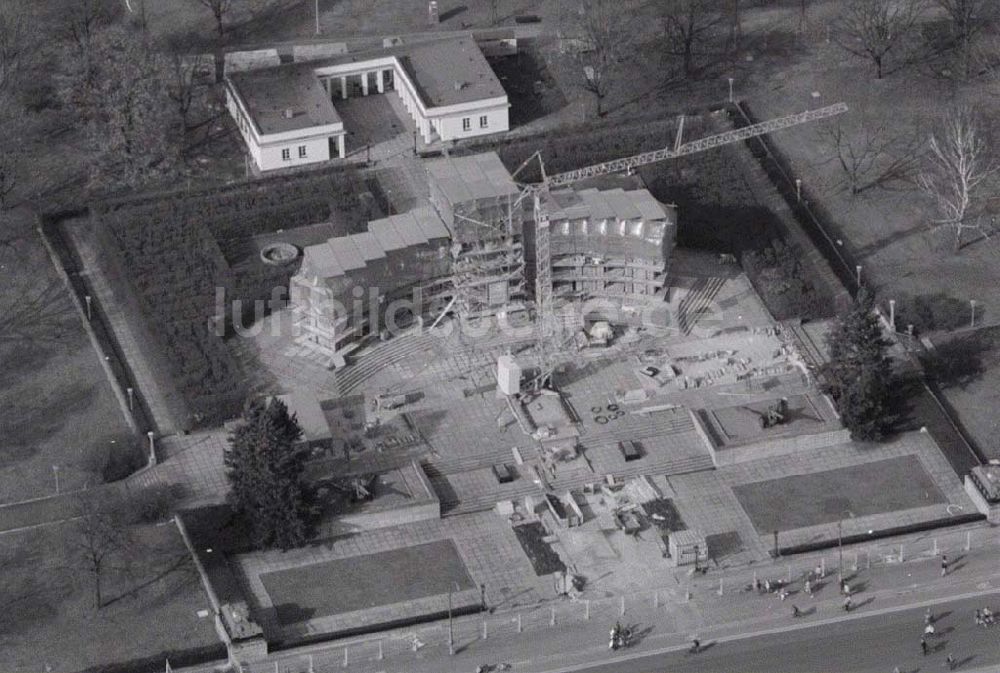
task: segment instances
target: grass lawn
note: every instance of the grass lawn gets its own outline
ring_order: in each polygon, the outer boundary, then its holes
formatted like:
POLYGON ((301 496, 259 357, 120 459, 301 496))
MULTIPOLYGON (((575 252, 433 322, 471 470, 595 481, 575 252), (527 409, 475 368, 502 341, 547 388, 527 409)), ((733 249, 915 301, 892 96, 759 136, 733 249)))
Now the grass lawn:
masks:
MULTIPOLYGON (((162 656, 165 652, 216 647, 218 657, 225 657, 210 616, 198 617, 197 610, 212 610, 180 535, 172 524, 136 527, 135 532, 140 545, 131 575, 109 572, 105 577, 106 606, 95 611, 91 576, 77 565, 67 547, 75 532, 71 522, 0 536, 0 558, 4 567, 0 585, 5 608, 0 618, 0 670, 9 673, 37 673, 44 670, 77 671, 94 666, 155 657, 154 661, 132 670, 163 670, 162 656)), ((116 558, 111 565, 123 567, 122 560, 116 558)))
MULTIPOLYGON (((838 119, 789 129, 773 135, 772 142, 787 157, 806 188, 820 200, 840 230, 839 235, 862 267, 869 284, 877 285, 883 301, 906 294, 914 296, 943 292, 966 303, 976 298, 987 321, 1000 319, 1000 295, 983 290, 1000 283, 1000 239, 996 237, 970 245, 957 254, 952 252, 949 232, 927 232, 936 214, 929 199, 918 190, 914 174, 852 196, 843 184, 843 173, 829 147, 817 131, 820 125, 857 124, 864 117, 888 124, 893 131, 925 141, 938 118, 954 103, 971 102, 985 118, 995 117, 1000 108, 1000 82, 978 79, 965 83, 941 75, 944 70, 955 67, 943 56, 912 61, 893 72, 877 81, 868 63, 848 54, 823 36, 824 27, 842 2, 811 3, 817 29, 797 40, 805 45, 797 56, 771 72, 756 72, 752 82, 738 88, 761 117, 777 116, 809 107, 843 101, 852 109, 838 119)), ((794 35, 795 12, 776 10, 753 15, 775 35, 794 35)), ((988 28, 983 43, 996 43, 998 36, 988 28)), ((990 206, 995 215, 999 204, 994 198, 990 206)), ((934 13, 930 13, 923 28, 928 29, 934 13)), ((968 240, 975 232, 966 232, 968 240)))
POLYGON ((914 455, 895 458, 805 475, 798 475, 734 486, 733 492, 758 532, 762 534, 835 522, 843 518, 848 510, 858 517, 943 503, 947 500, 914 455))
POLYGON ((930 369, 945 399, 957 412, 959 420, 970 437, 987 458, 1000 458, 1000 447, 995 439, 1000 435, 1000 418, 996 412, 1000 407, 1000 328, 990 328, 934 340, 935 351, 929 355, 930 369))
POLYGON ((35 234, 31 232, 23 239, 0 249, 0 360, 0 424, 3 440, 0 450, 0 504, 54 494, 55 486, 53 466, 58 466, 61 491, 101 483, 103 463, 109 451, 132 451, 133 438, 116 399, 65 288, 35 234))
POLYGON ((442 540, 411 547, 329 561, 265 574, 260 577, 276 609, 279 621, 285 624, 447 593, 457 583, 459 590, 469 590, 475 586, 452 540, 442 540))

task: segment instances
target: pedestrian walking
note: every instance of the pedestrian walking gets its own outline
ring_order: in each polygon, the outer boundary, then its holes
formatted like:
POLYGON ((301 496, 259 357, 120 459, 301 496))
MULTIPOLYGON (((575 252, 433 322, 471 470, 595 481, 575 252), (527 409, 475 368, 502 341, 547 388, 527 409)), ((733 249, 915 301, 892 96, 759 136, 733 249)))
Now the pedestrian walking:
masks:
POLYGON ((975 612, 975 622, 976 626, 983 626, 984 623, 981 610, 977 609, 975 612))
POLYGON ((942 577, 946 576, 948 568, 948 560, 947 555, 943 555, 941 562, 941 575, 942 577))
POLYGON ((850 612, 850 611, 852 607, 852 601, 849 595, 844 599, 843 608, 846 612, 850 612))
POLYGON ((955 659, 953 654, 949 653, 946 658, 946 663, 949 669, 950 670, 954 670, 956 663, 955 659))
POLYGON ((822 579, 823 577, 823 570, 822 565, 818 564, 815 569, 814 572, 817 579, 822 579))
POLYGON ((901 673, 899 666, 895 666, 893 670, 893 673, 901 673))
POLYGON ((845 596, 850 596, 851 594, 851 589, 849 583, 846 581, 844 581, 842 587, 842 591, 845 596))
POLYGON ((812 596, 813 594, 811 581, 807 578, 804 584, 804 591, 807 595, 812 596))
POLYGON ((928 645, 925 637, 921 637, 920 642, 921 649, 924 656, 926 656, 928 652, 928 645))

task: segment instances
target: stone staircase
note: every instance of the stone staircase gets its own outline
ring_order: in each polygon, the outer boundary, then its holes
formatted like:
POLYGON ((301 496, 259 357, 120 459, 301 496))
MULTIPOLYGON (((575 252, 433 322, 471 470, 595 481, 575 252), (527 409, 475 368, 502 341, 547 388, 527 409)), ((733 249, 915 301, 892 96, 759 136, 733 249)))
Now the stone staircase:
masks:
MULTIPOLYGON (((492 509, 498 501, 518 499, 530 494, 542 494, 541 488, 532 481, 530 471, 525 467, 519 468, 519 477, 512 482, 505 484, 496 483, 494 488, 478 491, 474 494, 459 496, 449 478, 449 474, 441 472, 434 463, 423 462, 424 470, 440 500, 442 516, 453 516, 492 509)), ((469 468, 466 472, 482 468, 469 468)), ((449 473, 453 477, 462 473, 449 473)))
POLYGON ((357 358, 348 358, 351 362, 348 367, 337 372, 336 377, 339 393, 343 396, 355 391, 366 381, 382 370, 393 365, 415 357, 422 352, 433 349, 439 342, 439 337, 432 334, 407 333, 378 344, 357 358))

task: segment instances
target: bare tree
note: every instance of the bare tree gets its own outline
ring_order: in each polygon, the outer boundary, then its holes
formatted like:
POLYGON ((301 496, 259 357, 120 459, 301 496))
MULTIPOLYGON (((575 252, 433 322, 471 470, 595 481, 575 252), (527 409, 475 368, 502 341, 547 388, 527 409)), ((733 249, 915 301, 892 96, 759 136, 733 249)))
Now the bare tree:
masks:
POLYGON ((169 173, 177 164, 180 152, 181 119, 170 97, 170 69, 167 57, 151 49, 145 35, 124 25, 116 25, 101 30, 91 38, 92 57, 77 64, 78 71, 69 77, 67 88, 61 92, 64 99, 78 110, 93 157, 91 169, 92 182, 103 188, 137 187, 169 173))
POLYGON ((712 34, 725 17, 718 2, 714 0, 671 0, 661 9, 668 53, 682 58, 684 76, 690 77, 694 71, 694 59, 702 45, 712 34))
POLYGON ((30 46, 26 11, 24 6, 21 2, 0 3, 0 92, 10 89, 20 77, 24 68, 30 46))
POLYGON ((232 0, 198 0, 202 5, 211 11, 214 18, 215 18, 218 35, 222 37, 224 33, 224 19, 232 7, 232 0))
POLYGON ((937 4, 943 9, 948 16, 951 23, 951 28, 958 50, 963 77, 968 78, 971 73, 974 41, 984 26, 987 0, 936 0, 937 4))
POLYGON ((101 28, 110 24, 121 14, 121 3, 117 0, 63 0, 56 16, 58 22, 60 35, 75 45, 81 55, 89 59, 93 37, 99 32, 101 28))
POLYGON ((742 36, 742 21, 741 0, 728 0, 729 28, 728 42, 731 48, 734 48, 742 36))
POLYGON ((837 22, 836 43, 850 53, 870 60, 875 66, 877 79, 883 78, 886 57, 891 51, 896 50, 904 42, 915 26, 921 14, 923 5, 921 0, 851 0, 837 22))
POLYGON ((583 44, 578 57, 584 68, 584 87, 595 96, 598 116, 604 116, 606 112, 603 107, 603 102, 616 70, 631 53, 632 19, 630 14, 622 11, 620 0, 581 0, 574 4, 578 18, 578 26, 583 44))
POLYGON ((94 602, 95 609, 100 609, 105 605, 102 584, 106 571, 114 569, 114 561, 126 558, 133 549, 134 543, 130 535, 129 522, 121 502, 115 498, 89 497, 80 497, 77 502, 75 512, 75 534, 70 538, 69 542, 81 569, 90 574, 93 580, 94 602))
POLYGON ((850 124, 840 119, 830 125, 824 125, 816 132, 830 155, 828 161, 836 161, 842 170, 845 182, 852 195, 857 195, 870 188, 881 185, 893 180, 910 178, 919 161, 919 135, 914 132, 900 131, 897 126, 885 120, 862 116, 858 124, 850 124))
POLYGON ((198 63, 196 59, 175 50, 170 53, 167 66, 168 82, 167 92, 170 98, 175 104, 185 129, 189 129, 189 116, 194 101, 196 86, 195 78, 198 70, 198 63))
POLYGON ((970 107, 961 107, 948 114, 937 131, 930 136, 926 167, 919 177, 920 186, 934 200, 939 216, 935 221, 937 226, 951 228, 954 232, 954 249, 956 253, 962 246, 962 236, 965 229, 976 229, 988 237, 988 231, 982 226, 981 215, 975 212, 978 197, 985 183, 997 174, 998 166, 985 137, 981 122, 970 107))

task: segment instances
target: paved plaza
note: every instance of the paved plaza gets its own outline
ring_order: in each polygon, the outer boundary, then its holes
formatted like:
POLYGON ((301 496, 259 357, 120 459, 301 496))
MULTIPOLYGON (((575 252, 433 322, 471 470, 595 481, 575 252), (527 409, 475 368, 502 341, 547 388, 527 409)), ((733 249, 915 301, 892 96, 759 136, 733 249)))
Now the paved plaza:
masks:
MULTIPOLYGON (((533 335, 484 329, 477 335, 463 333, 447 318, 437 327, 367 344, 345 369, 333 371, 293 340, 289 312, 269 315, 256 337, 241 342, 242 358, 258 367, 260 383, 272 393, 308 390, 316 394, 335 440, 310 463, 309 475, 390 472, 417 460, 439 500, 442 517, 380 528, 322 522, 314 545, 284 553, 262 552, 234 556, 234 569, 268 638, 278 643, 445 612, 449 596, 427 574, 427 593, 415 582, 406 589, 383 585, 367 599, 312 603, 289 588, 330 584, 317 578, 333 572, 343 578, 379 558, 406 559, 414 547, 447 545, 470 579, 451 593, 455 610, 478 609, 482 585, 489 605, 501 610, 534 608, 556 599, 554 576, 537 576, 507 517, 494 510, 497 502, 510 501, 524 514, 525 498, 574 491, 584 514, 581 526, 566 529, 543 511, 547 543, 585 583, 580 598, 594 601, 659 587, 676 599, 686 571, 670 567, 655 528, 627 537, 614 521, 614 503, 592 487, 613 475, 618 481, 641 477, 671 503, 687 526, 705 537, 715 566, 740 567, 768 560, 774 544, 771 528, 778 527, 782 546, 833 538, 837 533, 833 510, 852 510, 844 534, 916 523, 974 509, 930 434, 912 432, 875 446, 846 442, 831 403, 820 394, 791 333, 771 322, 745 277, 714 259, 696 255, 680 264, 681 281, 669 303, 681 318, 663 327, 621 337, 609 348, 561 354, 554 377, 563 398, 524 411, 542 425, 568 425, 578 436, 579 458, 551 462, 495 390, 497 357, 510 352, 529 370, 538 364, 533 335), (859 501, 873 473, 911 487, 868 503, 859 501), (782 397, 788 401, 789 423, 764 430, 759 417, 782 397), (369 401, 383 391, 408 393, 405 406, 376 414, 369 401), (830 482, 841 484, 840 491, 815 507, 798 505, 830 482), (730 450, 746 452, 735 464, 719 463, 716 455, 730 450), (634 441, 639 458, 626 461, 618 442, 634 441), (493 469, 502 464, 513 478, 501 483, 493 469), (651 377, 645 369, 651 365, 675 375, 651 377), (777 455, 774 448, 784 441, 793 449, 777 455), (380 423, 373 432, 364 425, 377 415, 380 423)), ((227 436, 221 432, 174 436, 159 441, 164 463, 133 478, 144 483, 186 483, 192 502, 221 502, 227 489, 221 460, 227 436)))

